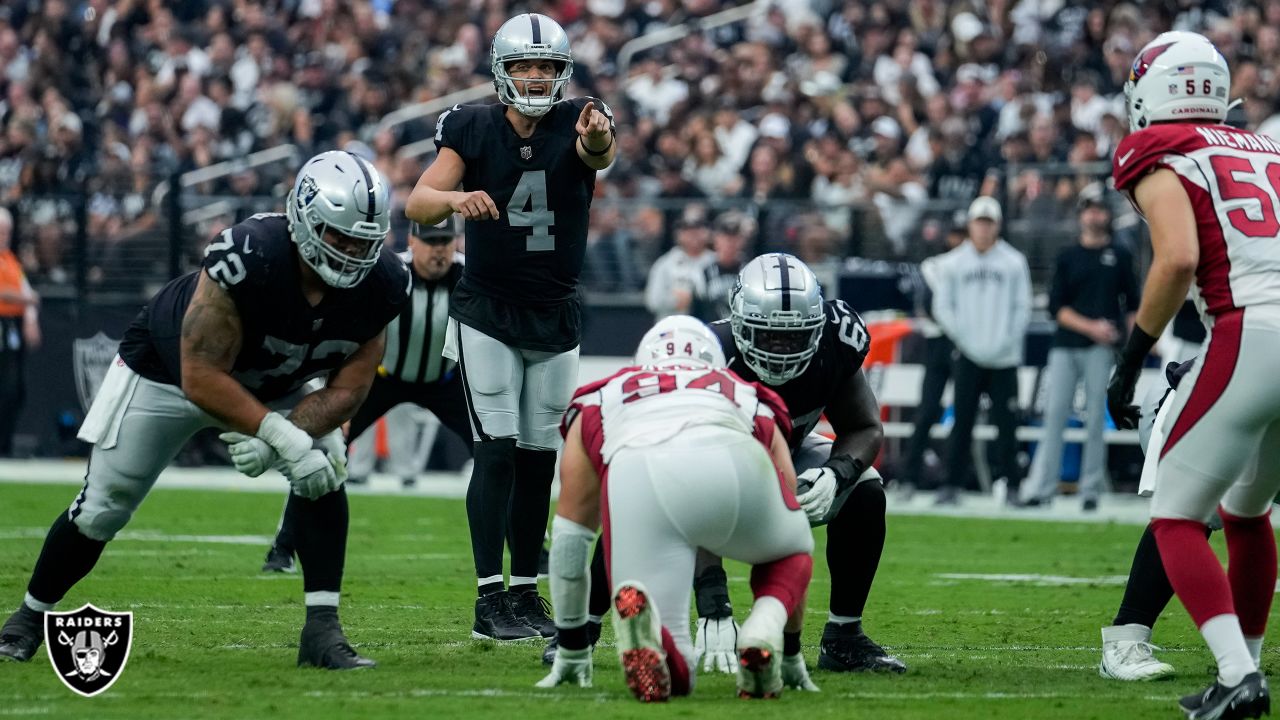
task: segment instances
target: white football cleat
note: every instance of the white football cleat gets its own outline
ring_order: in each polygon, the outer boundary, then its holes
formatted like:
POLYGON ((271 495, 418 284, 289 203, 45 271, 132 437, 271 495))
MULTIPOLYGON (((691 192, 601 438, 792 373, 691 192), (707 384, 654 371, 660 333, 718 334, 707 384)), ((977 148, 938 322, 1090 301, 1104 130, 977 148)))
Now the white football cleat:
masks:
POLYGON ((1103 650, 1098 672, 1102 677, 1125 681, 1148 681, 1171 677, 1175 671, 1172 666, 1155 658, 1153 652, 1157 647, 1150 643, 1152 628, 1137 624, 1102 627, 1103 650))
POLYGON ((738 660, 737 679, 738 697, 743 698, 779 698, 782 692, 783 634, 787 613, 781 602, 774 598, 766 596, 758 599, 750 614, 741 626, 738 635, 737 650, 738 660))
POLYGON ((643 585, 636 581, 624 581, 619 583, 613 597, 613 613, 616 645, 628 688, 637 699, 643 702, 666 702, 671 696, 671 676, 662 642, 662 629, 657 610, 643 585))

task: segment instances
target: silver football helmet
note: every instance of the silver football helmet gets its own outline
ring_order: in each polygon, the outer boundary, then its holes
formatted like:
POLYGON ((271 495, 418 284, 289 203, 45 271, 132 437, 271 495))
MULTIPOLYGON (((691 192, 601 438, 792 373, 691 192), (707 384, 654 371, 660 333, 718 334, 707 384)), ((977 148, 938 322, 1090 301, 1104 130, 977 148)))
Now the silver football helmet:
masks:
POLYGON ((331 287, 350 288, 361 282, 378 262, 379 253, 390 228, 390 200, 388 186, 372 163, 345 151, 328 151, 315 156, 300 169, 286 202, 286 211, 291 235, 303 260, 331 287), (350 254, 326 242, 324 238, 328 228, 359 242, 359 251, 350 254))
POLYGON ((643 337, 635 355, 635 364, 640 365, 651 365, 662 364, 666 361, 693 362, 712 367, 725 367, 726 360, 721 344, 709 327, 694 317, 683 315, 671 315, 657 322, 643 337))
POLYGON ((816 276, 805 264, 792 255, 781 253, 770 253, 755 258, 742 269, 730 297, 730 323, 735 344, 745 363, 768 385, 781 385, 804 372, 817 351, 826 321, 823 297, 816 276))
POLYGON ((504 104, 513 106, 522 114, 531 117, 542 117, 557 103, 561 101, 573 71, 573 58, 567 34, 557 22, 542 14, 529 13, 515 16, 503 24, 494 36, 491 48, 491 69, 497 94, 504 104), (509 63, 531 59, 550 59, 557 65, 557 76, 548 80, 552 90, 547 96, 534 96, 518 93, 516 87, 517 78, 512 77, 507 69, 509 63))

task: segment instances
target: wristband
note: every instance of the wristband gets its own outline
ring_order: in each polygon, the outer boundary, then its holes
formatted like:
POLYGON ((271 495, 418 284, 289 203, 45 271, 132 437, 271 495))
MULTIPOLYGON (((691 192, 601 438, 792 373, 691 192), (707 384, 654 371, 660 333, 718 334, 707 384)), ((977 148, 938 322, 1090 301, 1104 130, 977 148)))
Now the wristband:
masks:
POLYGON ((865 471, 866 467, 864 462, 848 454, 833 455, 824 463, 824 467, 831 469, 835 474, 838 488, 842 490, 857 480, 865 471))
POLYGON ((585 153, 593 157, 601 157, 607 154, 614 144, 614 134, 610 131, 610 139, 608 145, 603 149, 599 151, 593 151, 586 145, 584 136, 580 136, 579 140, 585 153))
POLYGON ((1131 333, 1121 353, 1121 361, 1124 366, 1130 369, 1139 368, 1143 365, 1146 357, 1156 343, 1157 338, 1151 336, 1135 323, 1131 333))

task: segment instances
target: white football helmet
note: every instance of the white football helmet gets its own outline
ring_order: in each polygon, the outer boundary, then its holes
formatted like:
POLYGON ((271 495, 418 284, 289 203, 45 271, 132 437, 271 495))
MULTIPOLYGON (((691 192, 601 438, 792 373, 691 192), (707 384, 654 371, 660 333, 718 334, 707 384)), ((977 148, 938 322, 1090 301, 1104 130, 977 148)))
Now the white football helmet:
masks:
POLYGON ((725 367, 727 363, 721 344, 709 327, 694 317, 683 315, 671 315, 657 322, 643 337, 634 357, 636 365, 661 365, 673 360, 680 363, 694 362, 711 367, 725 367))
POLYGON ((387 185, 372 163, 346 151, 328 151, 315 156, 300 169, 286 202, 286 211, 291 236, 302 258, 329 286, 349 289, 360 283, 374 267, 390 227, 390 199, 387 185), (328 228, 365 243, 360 253, 350 255, 327 243, 323 237, 328 228))
POLYGON ((1172 31, 1161 34, 1143 48, 1134 60, 1128 80, 1124 87, 1130 130, 1136 132, 1156 122, 1180 120, 1201 120, 1216 123, 1225 121, 1229 107, 1230 73, 1226 59, 1204 35, 1181 31, 1172 31))
POLYGON ((497 93, 502 103, 513 106, 522 114, 531 117, 542 117, 557 103, 561 101, 573 71, 574 62, 567 34, 557 22, 542 14, 530 13, 515 16, 503 24, 494 36, 491 48, 491 68, 497 93), (550 79, 551 91, 547 96, 533 96, 518 93, 516 87, 517 78, 513 78, 507 70, 508 64, 521 60, 550 59, 557 65, 557 75, 550 79))
POLYGON ((803 373, 817 351, 826 322, 824 301, 818 281, 811 269, 796 257, 783 253, 771 253, 757 257, 744 266, 730 295, 730 320, 734 341, 745 363, 768 385, 778 386, 803 373))

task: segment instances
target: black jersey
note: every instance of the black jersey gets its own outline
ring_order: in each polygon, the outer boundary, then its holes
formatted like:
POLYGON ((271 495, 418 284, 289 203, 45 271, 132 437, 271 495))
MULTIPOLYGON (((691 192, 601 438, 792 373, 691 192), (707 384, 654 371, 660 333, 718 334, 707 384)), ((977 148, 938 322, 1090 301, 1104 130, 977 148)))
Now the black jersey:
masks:
MULTIPOLYGON (((857 313, 841 300, 825 302, 825 310, 828 320, 821 337, 818 350, 803 373, 780 386, 766 385, 780 396, 787 406, 794 425, 788 443, 793 453, 817 424, 832 396, 847 379, 859 372, 869 348, 870 336, 865 324, 857 313)), ((764 383, 744 361, 738 352, 728 320, 720 320, 711 325, 723 347, 729 368, 745 380, 764 383)))
POLYGON ((283 214, 257 214, 230 228, 209 244, 202 269, 175 279, 163 287, 133 321, 122 341, 119 354, 129 367, 151 381, 181 385, 180 337, 183 318, 202 271, 230 293, 242 323, 241 348, 231 375, 262 402, 271 402, 297 390, 307 381, 335 370, 364 343, 375 337, 404 306, 409 296, 410 274, 406 264, 386 248, 367 277, 352 289, 329 288, 319 305, 311 306, 302 294, 300 262, 288 230, 288 221, 283 214))
POLYGON ((467 261, 465 271, 451 301, 451 316, 509 345, 532 350, 563 352, 580 344, 581 312, 578 285, 585 254, 589 210, 597 173, 579 158, 575 146, 578 136, 574 125, 588 100, 613 120, 608 107, 597 99, 579 98, 556 104, 536 125, 532 137, 520 138, 505 117, 506 106, 500 104, 456 106, 439 117, 435 142, 458 153, 466 164, 461 187, 466 191, 485 190, 501 213, 499 219, 465 222, 467 261))

